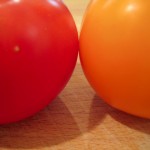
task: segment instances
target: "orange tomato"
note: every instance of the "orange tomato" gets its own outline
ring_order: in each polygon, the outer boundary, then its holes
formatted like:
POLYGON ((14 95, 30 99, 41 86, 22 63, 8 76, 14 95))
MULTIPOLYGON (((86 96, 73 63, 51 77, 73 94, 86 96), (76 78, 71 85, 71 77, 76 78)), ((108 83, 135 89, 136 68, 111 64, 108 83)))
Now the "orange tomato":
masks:
POLYGON ((150 0, 143 1, 145 0, 93 0, 88 8, 84 19, 80 37, 80 53, 81 63, 86 76, 90 83, 99 95, 108 103, 114 107, 129 113, 146 118, 150 118, 150 0))

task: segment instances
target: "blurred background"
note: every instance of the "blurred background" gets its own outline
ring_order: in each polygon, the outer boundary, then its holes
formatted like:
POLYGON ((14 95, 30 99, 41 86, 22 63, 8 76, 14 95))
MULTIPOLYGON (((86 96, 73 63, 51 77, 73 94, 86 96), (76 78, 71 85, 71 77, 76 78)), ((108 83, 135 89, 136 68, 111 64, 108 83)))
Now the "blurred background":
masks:
POLYGON ((85 11, 88 4, 90 0, 64 0, 64 2, 70 10, 75 20, 78 30, 79 31, 80 30, 83 17, 85 11))

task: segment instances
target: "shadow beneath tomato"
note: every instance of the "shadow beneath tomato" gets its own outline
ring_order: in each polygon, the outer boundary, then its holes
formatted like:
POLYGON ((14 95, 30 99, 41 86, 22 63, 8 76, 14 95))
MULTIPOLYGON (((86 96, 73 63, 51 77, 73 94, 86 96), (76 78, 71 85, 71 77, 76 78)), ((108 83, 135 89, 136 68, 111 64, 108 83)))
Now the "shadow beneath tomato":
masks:
MULTIPOLYGON (((103 115, 106 114, 110 115, 111 117, 120 123, 127 126, 128 127, 150 135, 150 119, 146 119, 134 116, 124 112, 116 109, 112 107, 106 103, 101 100, 98 96, 95 96, 95 103, 93 100, 93 105, 97 105, 97 108, 100 109, 98 114, 102 113, 103 115), (100 101, 101 102, 96 102, 96 101, 100 101), (100 103, 99 105, 96 103, 100 103)), ((91 116, 91 120, 95 117, 91 116)), ((95 112, 97 110, 95 109, 94 109, 95 112)), ((96 108, 96 106, 94 107, 96 108)), ((91 114, 93 114, 92 112, 91 114)))
POLYGON ((56 100, 55 100, 46 108, 34 116, 23 121, 13 124, 0 126, 0 148, 15 149, 41 149, 47 147, 49 148, 63 143, 70 142, 74 139, 79 138, 78 145, 80 141, 82 146, 82 135, 92 130, 96 126, 101 123, 105 116, 105 112, 101 101, 97 97, 93 99, 95 93, 89 85, 83 74, 82 70, 80 65, 77 65, 74 73, 69 83, 63 91, 56 100))
POLYGON ((89 129, 93 128, 93 127, 98 125, 101 122, 98 122, 101 120, 102 122, 102 117, 104 120, 107 114, 108 115, 112 117, 112 121, 114 120, 124 125, 125 125, 130 128, 147 134, 150 135, 150 119, 145 119, 128 114, 124 112, 118 110, 112 107, 100 99, 99 96, 95 95, 93 99, 93 104, 92 102, 91 109, 89 119, 89 129), (100 118, 101 118, 100 120, 99 119, 100 118))
POLYGON ((122 124, 123 124, 129 127, 130 128, 135 129, 133 130, 137 130, 139 131, 150 135, 150 121, 149 119, 145 119, 131 115, 121 111, 111 108, 114 110, 110 112, 109 115, 114 119, 122 124))
POLYGON ((73 139, 79 135, 81 134, 81 133, 72 115, 65 105, 61 100, 61 99, 57 98, 53 103, 44 110, 40 112, 36 115, 35 116, 20 122, 12 124, 0 126, 0 148, 19 148, 17 149, 25 148, 23 149, 34 148, 45 147, 47 146, 56 145, 62 142, 73 139))
POLYGON ((92 101, 92 102, 89 115, 89 120, 88 129, 90 130, 94 128, 92 127, 95 127, 99 125, 104 120, 106 115, 108 112, 108 110, 109 106, 96 95, 95 95, 92 101))

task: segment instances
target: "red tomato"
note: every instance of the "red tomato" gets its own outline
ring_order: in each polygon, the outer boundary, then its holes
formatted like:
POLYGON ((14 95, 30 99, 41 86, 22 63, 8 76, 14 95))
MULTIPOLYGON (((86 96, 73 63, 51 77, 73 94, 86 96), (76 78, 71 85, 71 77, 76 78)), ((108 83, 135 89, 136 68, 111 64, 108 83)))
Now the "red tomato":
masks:
POLYGON ((2 0, 0 3, 0 124, 17 121, 32 115, 40 110, 52 101, 65 86, 71 75, 76 62, 78 51, 78 37, 76 27, 72 17, 68 10, 60 0, 2 0))

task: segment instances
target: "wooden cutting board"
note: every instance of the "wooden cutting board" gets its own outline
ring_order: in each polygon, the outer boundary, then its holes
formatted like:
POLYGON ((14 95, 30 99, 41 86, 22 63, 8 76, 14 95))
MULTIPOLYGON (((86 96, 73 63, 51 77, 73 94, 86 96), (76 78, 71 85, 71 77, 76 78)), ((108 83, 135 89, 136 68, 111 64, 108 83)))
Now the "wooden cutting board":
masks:
MULTIPOLYGON (((46 108, 40 112, 36 115, 30 118, 15 124, 7 125, 0 126, 0 150, 66 150, 150 150, 150 120, 143 119, 129 115, 112 108, 105 103, 100 99, 89 85, 82 71, 80 63, 78 62, 73 75, 70 81, 66 87, 56 99, 46 108)), ((68 6, 73 14, 77 24, 78 30, 80 27, 81 21, 83 14, 88 2, 87 0, 65 0, 65 2, 68 6)))

